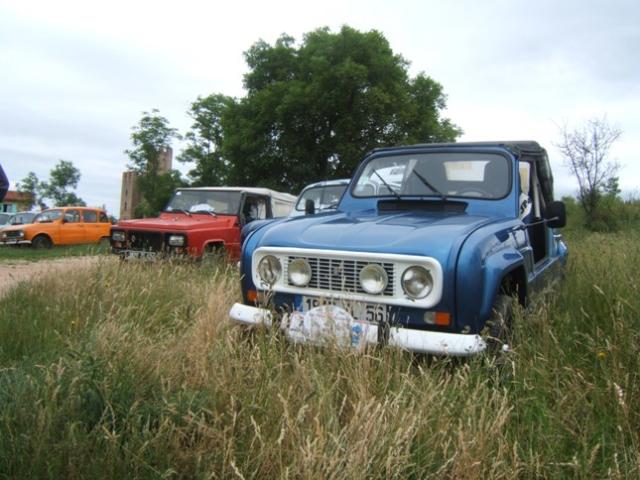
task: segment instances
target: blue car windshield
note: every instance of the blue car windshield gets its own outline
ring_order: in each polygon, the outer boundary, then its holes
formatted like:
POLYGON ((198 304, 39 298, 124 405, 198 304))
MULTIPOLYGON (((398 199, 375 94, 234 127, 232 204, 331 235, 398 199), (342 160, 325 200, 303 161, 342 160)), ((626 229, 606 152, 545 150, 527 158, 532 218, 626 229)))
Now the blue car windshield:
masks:
POLYGON ((461 197, 487 199, 497 199, 505 197, 510 190, 510 171, 508 159, 500 154, 434 152, 430 153, 402 154, 377 157, 368 162, 354 183, 353 194, 356 197, 419 196, 461 197))

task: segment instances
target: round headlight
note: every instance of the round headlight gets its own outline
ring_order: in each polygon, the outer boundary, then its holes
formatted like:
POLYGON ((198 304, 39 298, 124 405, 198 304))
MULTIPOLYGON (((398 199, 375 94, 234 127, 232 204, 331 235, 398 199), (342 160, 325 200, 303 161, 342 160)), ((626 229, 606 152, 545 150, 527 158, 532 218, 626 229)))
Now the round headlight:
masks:
POLYGON ((171 246, 184 246, 185 244, 185 237, 182 235, 170 235, 168 239, 168 244, 171 246))
POLYGON ((370 294, 379 294, 383 292, 388 283, 388 279, 387 274, 383 267, 377 264, 367 264, 360 272, 359 277, 361 286, 364 291, 370 294))
POLYGON ((308 285, 311 279, 312 275, 311 268, 309 262, 305 259, 301 258, 297 258, 290 262, 288 266, 288 277, 290 282, 295 285, 300 287, 304 287, 308 285))
POLYGON ((421 299, 426 297, 431 291, 433 287, 433 279, 430 273, 426 268, 419 266, 413 266, 406 269, 403 274, 401 282, 404 292, 410 297, 416 299, 421 299))
POLYGON ((125 241, 125 233, 126 232, 122 231, 115 230, 111 232, 111 236, 112 240, 121 242, 125 241))
POLYGON ((258 264, 257 271, 259 276, 262 281, 268 285, 273 285, 277 281, 280 276, 281 272, 281 265, 279 260, 275 256, 271 255, 266 255, 268 256, 263 257, 258 264))

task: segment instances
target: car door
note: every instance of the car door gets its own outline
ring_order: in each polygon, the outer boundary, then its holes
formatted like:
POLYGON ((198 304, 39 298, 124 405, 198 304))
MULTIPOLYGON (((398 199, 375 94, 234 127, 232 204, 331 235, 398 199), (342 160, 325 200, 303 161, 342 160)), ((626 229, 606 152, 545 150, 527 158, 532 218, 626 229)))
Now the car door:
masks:
POLYGON ((60 236, 61 240, 60 243, 67 245, 84 243, 86 238, 83 220, 79 209, 69 209, 64 212, 60 229, 60 236))
POLYGON ((529 242, 533 256, 533 268, 530 279, 533 290, 542 290, 554 279, 560 266, 559 260, 557 256, 553 254, 554 230, 550 227, 544 217, 546 207, 539 180, 537 175, 535 163, 531 163, 531 191, 532 197, 531 214, 525 223, 529 242))
POLYGON ((242 219, 245 224, 255 220, 261 220, 271 217, 271 212, 269 206, 268 198, 260 195, 246 195, 242 207, 242 219))
POLYGON ((82 217, 84 226, 85 242, 88 243, 95 243, 99 242, 102 236, 102 225, 98 223, 98 213, 96 210, 86 209, 82 211, 82 217))

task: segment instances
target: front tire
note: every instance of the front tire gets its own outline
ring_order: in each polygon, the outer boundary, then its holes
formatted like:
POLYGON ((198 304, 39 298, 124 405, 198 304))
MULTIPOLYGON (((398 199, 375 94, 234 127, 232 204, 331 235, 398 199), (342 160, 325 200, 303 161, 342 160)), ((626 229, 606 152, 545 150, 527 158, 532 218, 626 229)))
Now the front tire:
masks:
POLYGON ((44 235, 37 235, 32 241, 32 248, 37 249, 49 249, 51 248, 53 244, 50 238, 44 235))
POLYGON ((489 330, 489 348, 496 351, 502 349, 506 346, 508 348, 512 340, 513 326, 513 298, 504 294, 498 294, 493 305, 491 315, 487 323, 489 330))

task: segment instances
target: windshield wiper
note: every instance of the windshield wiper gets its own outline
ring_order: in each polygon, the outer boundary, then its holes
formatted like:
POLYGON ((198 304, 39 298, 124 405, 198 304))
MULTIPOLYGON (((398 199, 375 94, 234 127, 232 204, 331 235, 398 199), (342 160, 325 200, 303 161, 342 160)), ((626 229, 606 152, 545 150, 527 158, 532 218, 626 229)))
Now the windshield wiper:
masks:
POLYGON ((217 214, 212 211, 208 210, 199 210, 192 213, 204 213, 209 214, 215 218, 217 218, 217 214))
POLYGON ((378 172, 376 169, 374 172, 378 177, 391 193, 395 196, 397 200, 401 201, 401 196, 390 186, 378 172))
POLYGON ((173 211, 178 211, 185 214, 190 217, 192 216, 191 213, 184 209, 177 208, 173 211))
POLYGON ((435 193, 439 195, 441 197, 442 201, 447 201, 447 199, 446 195, 436 188, 423 176, 416 170, 412 170, 413 175, 414 174, 419 178, 421 182, 435 193))

